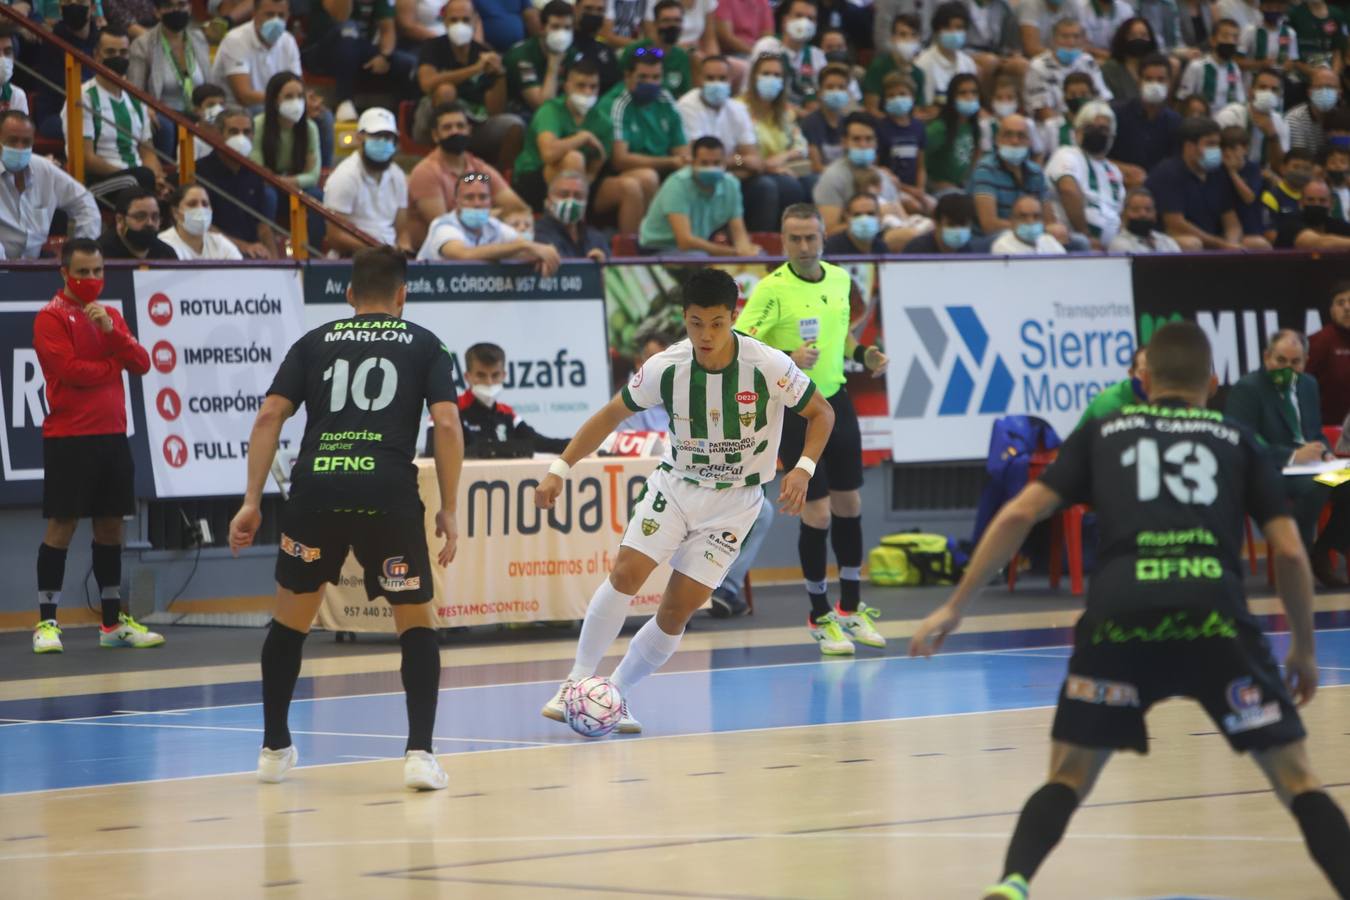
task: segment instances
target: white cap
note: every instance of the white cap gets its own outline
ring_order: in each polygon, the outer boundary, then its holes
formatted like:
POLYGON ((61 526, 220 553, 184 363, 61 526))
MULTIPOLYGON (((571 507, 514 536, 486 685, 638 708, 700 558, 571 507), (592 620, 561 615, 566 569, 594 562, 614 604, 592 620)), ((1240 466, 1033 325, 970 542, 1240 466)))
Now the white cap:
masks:
POLYGON ((396 118, 393 113, 386 109, 378 107, 372 107, 364 111, 358 119, 358 131, 369 134, 374 134, 384 132, 398 133, 398 127, 396 118))

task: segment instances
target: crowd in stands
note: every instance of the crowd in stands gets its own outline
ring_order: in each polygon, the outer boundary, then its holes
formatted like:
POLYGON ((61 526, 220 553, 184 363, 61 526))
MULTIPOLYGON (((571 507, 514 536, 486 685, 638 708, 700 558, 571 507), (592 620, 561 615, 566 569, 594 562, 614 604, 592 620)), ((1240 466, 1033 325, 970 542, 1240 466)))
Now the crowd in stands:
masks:
POLYGON ((348 255, 373 238, 423 259, 523 260, 551 273, 563 259, 625 254, 752 256, 770 250, 783 208, 808 199, 820 206, 832 254, 1161 252, 1287 248, 1350 250, 1350 111, 1344 62, 1350 15, 1320 0, 948 0, 580 0, 20 0, 10 6, 232 149, 195 141, 195 180, 179 184, 175 123, 103 72, 84 72, 82 185, 67 174, 63 55, 10 21, 0 22, 0 244, 7 258, 38 257, 50 232, 99 239, 109 257, 149 259, 277 258, 286 255, 292 193, 306 194, 335 218, 309 212, 308 240, 332 255, 348 255))

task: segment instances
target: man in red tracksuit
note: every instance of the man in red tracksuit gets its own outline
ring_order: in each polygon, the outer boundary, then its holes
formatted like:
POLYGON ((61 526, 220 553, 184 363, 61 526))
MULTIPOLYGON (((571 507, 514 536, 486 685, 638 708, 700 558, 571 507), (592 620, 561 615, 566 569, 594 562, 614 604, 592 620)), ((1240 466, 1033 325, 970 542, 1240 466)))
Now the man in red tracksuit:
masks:
POLYGON ((33 637, 34 653, 58 653, 63 650, 56 618, 68 549, 80 518, 93 518, 92 562, 101 597, 103 626, 100 633, 101 647, 150 647, 165 641, 122 612, 120 595, 123 516, 134 513, 134 466, 128 440, 122 371, 143 375, 149 370, 149 355, 131 334, 120 313, 95 302, 103 290, 103 258, 96 242, 81 238, 64 244, 60 269, 64 288, 35 316, 34 344, 45 379, 49 412, 44 422, 44 469, 43 514, 48 526, 36 560, 40 618, 33 637))
POLYGON ((1320 392, 1323 426, 1337 426, 1342 424, 1350 411, 1350 282, 1343 282, 1334 286, 1329 311, 1329 322, 1320 330, 1310 336, 1306 372, 1316 378, 1320 392))

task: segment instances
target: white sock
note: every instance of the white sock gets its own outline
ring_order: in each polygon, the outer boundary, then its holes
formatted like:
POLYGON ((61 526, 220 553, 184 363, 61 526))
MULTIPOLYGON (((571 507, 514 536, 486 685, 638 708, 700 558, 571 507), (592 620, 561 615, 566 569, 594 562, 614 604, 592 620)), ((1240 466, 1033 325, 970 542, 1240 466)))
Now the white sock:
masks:
POLYGON ((631 642, 627 652, 610 680, 624 693, 666 663, 676 650, 683 634, 671 635, 660 629, 654 616, 646 622, 631 642))
POLYGON ((622 628, 634 595, 621 594, 606 578, 595 591, 586 611, 576 652, 574 666, 569 675, 568 680, 579 680, 593 675, 608 648, 614 641, 622 628))

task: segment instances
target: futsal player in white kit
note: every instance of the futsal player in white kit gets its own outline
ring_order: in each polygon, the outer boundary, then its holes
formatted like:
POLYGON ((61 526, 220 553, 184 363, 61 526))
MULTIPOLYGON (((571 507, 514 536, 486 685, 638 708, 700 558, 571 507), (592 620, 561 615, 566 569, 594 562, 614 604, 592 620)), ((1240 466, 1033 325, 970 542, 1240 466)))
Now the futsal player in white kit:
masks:
MULTIPOLYGON (((808 483, 833 427, 834 410, 787 355, 732 329, 739 289, 729 274, 708 268, 691 275, 681 290, 687 338, 646 361, 619 394, 584 424, 536 490, 536 505, 551 509, 573 464, 595 451, 607 435, 632 413, 661 405, 670 417, 668 450, 634 506, 612 573, 596 590, 587 609, 572 671, 541 712, 548 718, 564 722, 563 695, 572 682, 591 676, 621 629, 633 599, 657 565, 669 561, 674 570, 656 614, 637 633, 611 679, 624 697, 640 680, 660 668, 675 652, 690 616, 707 601, 735 559, 765 500, 763 486, 773 479, 784 414, 789 411, 808 420, 804 448, 794 468, 785 475, 779 493, 781 512, 800 514, 808 483)), ((642 725, 630 715, 625 699, 619 733, 640 733, 642 725)))

